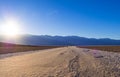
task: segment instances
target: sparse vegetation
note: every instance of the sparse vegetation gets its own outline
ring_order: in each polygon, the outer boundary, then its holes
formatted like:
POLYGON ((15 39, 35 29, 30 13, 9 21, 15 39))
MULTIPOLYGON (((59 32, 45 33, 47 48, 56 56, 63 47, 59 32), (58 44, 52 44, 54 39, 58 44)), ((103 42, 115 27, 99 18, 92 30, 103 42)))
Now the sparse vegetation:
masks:
POLYGON ((0 54, 10 53, 19 52, 29 51, 38 50, 46 49, 55 48, 59 46, 37 46, 23 45, 18 45, 5 43, 0 43, 0 54))
POLYGON ((87 48, 92 49, 105 51, 118 52, 120 52, 120 46, 78 46, 82 48, 87 48))

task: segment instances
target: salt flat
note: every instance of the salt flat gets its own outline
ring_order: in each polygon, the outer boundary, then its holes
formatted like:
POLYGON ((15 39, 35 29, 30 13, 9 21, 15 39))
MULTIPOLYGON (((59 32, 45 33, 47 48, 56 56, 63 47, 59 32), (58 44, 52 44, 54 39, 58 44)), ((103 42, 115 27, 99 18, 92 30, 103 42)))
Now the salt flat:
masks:
POLYGON ((28 52, 23 54, 16 55, 15 53, 14 55, 10 54, 8 54, 13 56, 10 56, 0 55, 1 57, 4 56, 4 58, 1 58, 0 61, 0 77, 120 77, 120 53, 108 52, 96 50, 87 49, 83 48, 78 48, 74 46, 68 46, 70 47, 65 47, 50 49, 37 51, 30 53, 32 52, 28 52))

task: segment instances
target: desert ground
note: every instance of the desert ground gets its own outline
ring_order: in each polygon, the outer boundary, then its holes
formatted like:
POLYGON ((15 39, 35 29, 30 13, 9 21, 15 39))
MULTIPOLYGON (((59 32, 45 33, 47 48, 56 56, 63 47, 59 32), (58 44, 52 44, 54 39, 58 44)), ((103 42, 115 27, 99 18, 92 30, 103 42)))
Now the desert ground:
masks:
POLYGON ((33 51, 38 50, 48 49, 60 47, 62 46, 38 46, 24 45, 15 44, 5 43, 0 43, 0 54, 14 53, 19 52, 33 51))
POLYGON ((87 48, 92 49, 105 51, 114 52, 120 52, 120 46, 119 45, 115 46, 116 45, 107 46, 109 45, 102 45, 104 46, 100 45, 96 46, 98 45, 94 46, 79 46, 77 47, 83 48, 87 48))
POLYGON ((54 49, 39 50, 28 52, 22 52, 5 54, 1 54, 0 63, 0 77, 120 77, 120 53, 110 52, 98 50, 89 49, 76 47, 77 46, 67 46, 69 47, 52 48, 54 49), (5 56, 7 55, 13 55, 11 56, 5 56))

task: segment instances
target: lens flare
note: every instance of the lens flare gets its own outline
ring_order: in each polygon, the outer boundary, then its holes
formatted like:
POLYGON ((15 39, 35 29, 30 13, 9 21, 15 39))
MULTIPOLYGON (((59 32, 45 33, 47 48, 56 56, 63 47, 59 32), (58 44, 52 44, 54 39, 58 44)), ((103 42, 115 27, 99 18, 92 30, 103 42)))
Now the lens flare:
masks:
POLYGON ((6 21, 2 23, 1 28, 1 33, 3 36, 10 37, 17 37, 17 36, 20 32, 20 26, 18 22, 16 20, 12 19, 7 19, 6 21))

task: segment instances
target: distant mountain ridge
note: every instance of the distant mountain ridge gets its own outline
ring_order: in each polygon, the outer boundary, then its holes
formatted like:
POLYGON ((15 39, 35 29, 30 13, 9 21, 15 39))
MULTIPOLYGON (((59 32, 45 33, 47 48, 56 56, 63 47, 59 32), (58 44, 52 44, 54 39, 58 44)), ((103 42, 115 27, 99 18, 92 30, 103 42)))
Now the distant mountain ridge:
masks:
POLYGON ((38 36, 34 35, 23 35, 21 39, 16 39, 10 40, 10 38, 8 42, 8 40, 6 41, 7 40, 2 40, 2 37, 0 37, 0 41, 2 42, 6 42, 18 44, 27 45, 34 45, 38 46, 45 45, 59 45, 57 46, 61 45, 59 46, 66 45, 77 45, 75 46, 84 45, 120 45, 120 40, 116 40, 107 38, 98 39, 94 38, 88 38, 76 36, 56 36, 42 35, 38 36))

